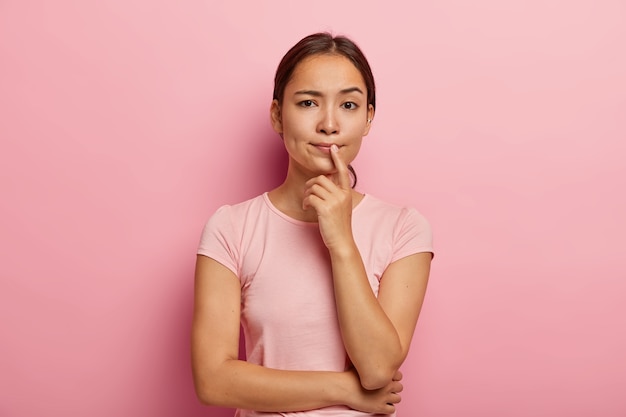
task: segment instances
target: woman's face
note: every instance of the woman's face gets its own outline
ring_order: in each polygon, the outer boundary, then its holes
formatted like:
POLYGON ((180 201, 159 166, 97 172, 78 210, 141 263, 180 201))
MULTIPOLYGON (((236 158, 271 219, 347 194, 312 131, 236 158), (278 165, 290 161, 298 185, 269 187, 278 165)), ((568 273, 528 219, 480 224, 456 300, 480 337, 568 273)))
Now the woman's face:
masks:
POLYGON ((271 109, 271 120, 275 131, 282 135, 290 160, 290 170, 295 170, 305 177, 335 173, 335 167, 330 155, 330 146, 335 143, 339 148, 339 155, 346 164, 352 163, 360 148, 362 137, 368 134, 374 111, 373 107, 367 104, 367 89, 361 73, 348 59, 340 55, 329 55, 325 54, 308 57, 297 65, 289 82, 286 86, 282 102, 273 101, 271 109))

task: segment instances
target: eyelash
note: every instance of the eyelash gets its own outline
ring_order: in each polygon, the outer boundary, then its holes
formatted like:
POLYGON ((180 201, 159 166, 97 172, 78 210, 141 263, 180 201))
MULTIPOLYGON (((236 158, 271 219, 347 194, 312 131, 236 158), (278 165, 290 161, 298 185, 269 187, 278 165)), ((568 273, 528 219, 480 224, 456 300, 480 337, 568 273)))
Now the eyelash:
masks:
MULTIPOLYGON (((350 101, 342 104, 341 107, 347 110, 356 110, 359 106, 355 103, 350 101), (345 106, 349 105, 349 107, 345 106)), ((301 107, 309 108, 307 107, 313 107, 315 104, 313 100, 304 100, 298 103, 301 107)))

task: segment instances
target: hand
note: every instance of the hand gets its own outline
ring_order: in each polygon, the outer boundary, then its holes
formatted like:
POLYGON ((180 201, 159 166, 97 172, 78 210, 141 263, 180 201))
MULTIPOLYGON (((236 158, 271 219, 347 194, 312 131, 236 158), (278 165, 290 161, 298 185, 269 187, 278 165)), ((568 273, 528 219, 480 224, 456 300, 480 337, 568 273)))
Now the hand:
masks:
POLYGON ((358 375, 354 369, 346 371, 351 378, 351 389, 350 400, 347 405, 356 410, 368 413, 379 414, 391 414, 395 412, 395 405, 401 401, 400 393, 404 389, 401 383, 402 375, 401 371, 397 371, 394 377, 387 386, 381 388, 376 390, 365 390, 361 385, 358 375))
POLYGON ((339 150, 336 145, 332 145, 330 154, 337 171, 331 175, 321 175, 307 181, 303 201, 303 209, 313 208, 317 213, 320 232, 326 246, 330 249, 341 246, 352 239, 351 219, 352 213, 352 192, 350 181, 349 171, 346 164, 339 156, 339 150))

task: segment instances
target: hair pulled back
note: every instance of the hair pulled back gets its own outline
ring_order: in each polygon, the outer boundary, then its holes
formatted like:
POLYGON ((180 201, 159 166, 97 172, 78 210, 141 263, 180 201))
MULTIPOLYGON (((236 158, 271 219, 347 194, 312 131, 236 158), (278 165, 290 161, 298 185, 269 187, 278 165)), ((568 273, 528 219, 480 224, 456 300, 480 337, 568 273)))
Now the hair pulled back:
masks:
POLYGON ((372 105, 375 109, 375 84, 373 75, 369 64, 365 56, 358 46, 351 40, 344 36, 334 36, 327 32, 321 32, 306 36, 291 48, 284 56, 279 64, 275 74, 273 98, 280 103, 283 98, 285 89, 297 65, 306 58, 315 55, 326 54, 343 56, 350 60, 361 74, 364 80, 367 90, 367 103, 372 105))
MULTIPOLYGON (((277 68, 274 81, 273 99, 277 100, 279 104, 282 103, 286 87, 290 80, 297 65, 305 59, 311 56, 325 54, 342 56, 350 60, 361 74, 365 83, 367 90, 367 103, 375 109, 376 104, 375 87, 375 83, 371 68, 365 56, 359 47, 351 40, 344 36, 334 36, 327 32, 320 32, 306 36, 297 43, 284 55, 277 68)), ((353 188, 356 184, 357 180, 356 173, 350 164, 348 167, 353 177, 353 188)))

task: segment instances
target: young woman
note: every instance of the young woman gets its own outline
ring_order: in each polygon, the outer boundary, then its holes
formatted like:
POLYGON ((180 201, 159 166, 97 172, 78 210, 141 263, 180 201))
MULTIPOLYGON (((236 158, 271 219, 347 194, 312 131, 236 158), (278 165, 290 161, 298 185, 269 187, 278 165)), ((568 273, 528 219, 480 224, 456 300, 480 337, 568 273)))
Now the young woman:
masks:
POLYGON ((407 355, 426 289, 432 253, 432 238, 428 222, 414 209, 398 207, 354 190, 350 181, 356 179, 350 164, 358 154, 363 137, 368 134, 375 112, 375 84, 368 62, 357 46, 349 39, 319 32, 302 39, 284 56, 277 69, 270 118, 272 126, 281 137, 289 157, 287 175, 281 186, 246 202, 218 209, 204 228, 198 252, 195 282, 195 304, 192 337, 192 359, 197 396, 206 404, 237 408, 236 416, 368 416, 376 414, 394 415, 402 387, 399 369, 407 355), (244 331, 247 361, 238 360, 240 325, 244 331))

